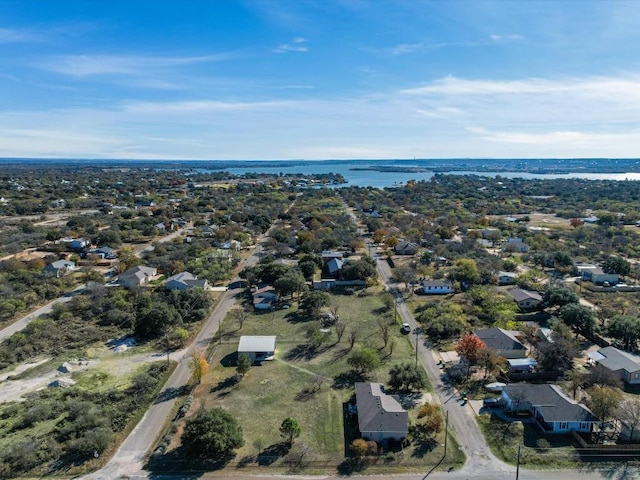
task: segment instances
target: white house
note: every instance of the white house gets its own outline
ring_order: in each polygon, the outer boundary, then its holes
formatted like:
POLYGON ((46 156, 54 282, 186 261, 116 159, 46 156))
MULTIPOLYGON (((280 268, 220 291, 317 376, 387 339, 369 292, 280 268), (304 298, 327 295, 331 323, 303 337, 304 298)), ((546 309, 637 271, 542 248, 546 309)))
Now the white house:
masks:
POLYGON ((512 272, 500 271, 499 271, 497 275, 498 285, 514 285, 516 282, 517 278, 517 274, 512 272))
POLYGON ((448 294, 452 292, 452 282, 448 280, 438 279, 440 280, 426 280, 422 282, 420 289, 420 293, 427 295, 448 294))
POLYGON ((379 442, 386 440, 402 440, 407 436, 409 421, 408 414, 394 397, 383 392, 381 383, 363 382, 355 383, 358 424, 362 438, 379 442))
POLYGON ((592 432, 594 425, 599 424, 599 419, 585 406, 576 402, 565 395, 558 386, 546 384, 531 384, 519 383, 505 386, 502 391, 502 399, 507 409, 514 412, 527 412, 531 413, 539 428, 546 433, 559 434, 572 432, 592 432))
POLYGON ((248 355, 252 362, 259 362, 273 359, 275 355, 276 345, 276 336, 241 336, 240 339, 238 349, 238 355, 243 354, 248 355))

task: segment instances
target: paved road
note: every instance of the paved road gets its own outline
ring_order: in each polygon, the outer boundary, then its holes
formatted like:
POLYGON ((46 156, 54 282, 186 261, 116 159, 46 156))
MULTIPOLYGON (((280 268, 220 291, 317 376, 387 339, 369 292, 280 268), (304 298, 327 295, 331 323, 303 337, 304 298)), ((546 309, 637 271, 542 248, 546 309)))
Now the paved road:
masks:
MULTIPOLYGON (((234 305, 238 296, 243 294, 244 289, 239 288, 226 291, 205 323, 191 346, 187 349, 172 355, 172 359, 178 361, 178 365, 166 383, 158 398, 165 400, 157 401, 151 406, 137 425, 104 468, 85 477, 87 479, 100 479, 110 480, 118 478, 147 478, 148 473, 142 470, 145 461, 150 448, 164 431, 165 422, 173 413, 177 397, 171 393, 179 391, 191 379, 191 371, 189 367, 189 361, 193 352, 205 350, 212 341, 227 313, 234 305)), ((262 249, 258 243, 252 255, 245 259, 243 266, 247 267, 255 265, 259 259, 262 249)))

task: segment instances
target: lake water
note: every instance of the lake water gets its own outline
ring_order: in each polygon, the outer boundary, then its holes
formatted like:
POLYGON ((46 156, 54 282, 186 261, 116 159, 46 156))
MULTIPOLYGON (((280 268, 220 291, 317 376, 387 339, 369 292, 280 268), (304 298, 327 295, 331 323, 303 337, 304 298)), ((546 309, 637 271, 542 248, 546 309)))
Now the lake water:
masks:
MULTIPOLYGON (((411 180, 428 180, 435 174, 431 171, 419 172, 383 172, 372 170, 351 170, 356 164, 346 161, 342 163, 324 163, 290 166, 260 167, 227 168, 223 170, 238 175, 243 175, 247 173, 288 174, 314 174, 340 173, 348 182, 347 186, 372 187, 379 188, 392 187, 402 185, 411 180)), ((593 180, 616 180, 620 181, 631 180, 640 181, 640 173, 636 172, 630 173, 585 173, 547 174, 538 174, 522 172, 494 172, 454 171, 446 174, 465 175, 475 175, 491 177, 500 176, 506 178, 542 179, 579 178, 593 180)), ((356 166, 363 167, 362 163, 356 166)))

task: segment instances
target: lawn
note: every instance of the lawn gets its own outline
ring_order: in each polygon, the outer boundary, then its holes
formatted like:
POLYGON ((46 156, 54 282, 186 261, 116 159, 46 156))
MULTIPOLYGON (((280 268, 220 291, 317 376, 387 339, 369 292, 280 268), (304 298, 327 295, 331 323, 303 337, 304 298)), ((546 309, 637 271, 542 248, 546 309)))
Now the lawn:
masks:
MULTIPOLYGON (((316 352, 308 352, 305 332, 313 323, 298 311, 296 302, 290 302, 291 309, 249 315, 240 330, 239 323, 230 314, 224 322, 211 356, 209 372, 195 390, 195 400, 189 414, 193 414, 200 407, 221 407, 231 412, 243 428, 245 442, 230 465, 234 467, 269 464, 273 471, 285 468, 288 452, 278 431, 281 421, 290 416, 296 419, 303 429, 294 446, 294 450, 304 446, 305 452, 315 462, 306 470, 335 471, 345 460, 346 448, 345 405, 354 395, 353 382, 366 379, 352 373, 347 363, 351 351, 347 337, 350 329, 358 331, 355 349, 365 346, 378 350, 382 362, 380 367, 365 378, 371 381, 387 382, 389 369, 395 364, 413 361, 412 337, 400 334, 400 325, 393 322, 393 311, 384 309, 380 287, 371 287, 353 296, 331 295, 331 302, 348 331, 339 343, 335 332, 316 352), (242 380, 236 380, 236 350, 240 335, 277 335, 276 359, 252 367, 242 380), (379 319, 390 325, 393 350, 383 347, 379 319), (316 383, 320 377, 323 381, 319 388, 316 383)), ((374 471, 379 467, 410 471, 435 465, 442 458, 444 435, 443 431, 427 448, 406 448, 400 452, 386 454, 367 463, 367 469, 374 471)), ((462 453, 449 455, 447 465, 462 462, 462 453)), ((174 452, 179 445, 179 435, 175 435, 170 447, 174 452)), ((409 415, 415 420, 414 408, 409 415)))
POLYGON ((574 442, 569 435, 543 435, 534 423, 513 422, 509 423, 493 415, 478 415, 478 422, 493 453, 500 459, 511 464, 517 464, 518 448, 520 446, 520 464, 528 468, 573 468, 579 463, 577 453, 574 447, 574 442))

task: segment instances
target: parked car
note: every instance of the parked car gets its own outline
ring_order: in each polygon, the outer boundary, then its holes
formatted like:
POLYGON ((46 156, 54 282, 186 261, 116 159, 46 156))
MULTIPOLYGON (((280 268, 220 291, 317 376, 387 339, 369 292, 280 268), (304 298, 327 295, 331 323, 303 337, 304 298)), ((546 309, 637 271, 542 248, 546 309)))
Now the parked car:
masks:
POLYGON ((483 400, 483 407, 491 409, 492 408, 497 408, 501 407, 500 400, 496 398, 488 398, 483 400))
POLYGON ((407 323, 403 323, 401 328, 401 332, 404 334, 408 334, 412 332, 411 326, 407 323))
POLYGON ((290 305, 288 304, 284 304, 279 308, 284 309, 289 309, 290 307, 290 305))

